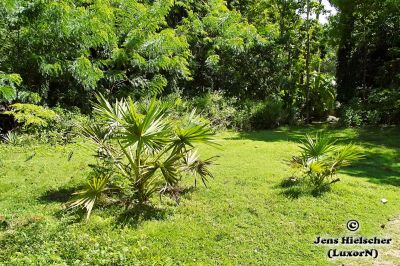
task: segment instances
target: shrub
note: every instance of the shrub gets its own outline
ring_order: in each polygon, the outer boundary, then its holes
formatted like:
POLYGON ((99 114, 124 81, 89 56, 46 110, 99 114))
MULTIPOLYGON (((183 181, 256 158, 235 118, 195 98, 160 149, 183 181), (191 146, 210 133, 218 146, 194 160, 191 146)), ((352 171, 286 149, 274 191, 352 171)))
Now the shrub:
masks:
POLYGON ((347 127, 360 127, 363 123, 363 111, 356 109, 355 109, 351 107, 348 107, 344 109, 344 114, 342 118, 342 120, 343 124, 347 127))
POLYGON ((79 126, 88 122, 88 117, 82 115, 78 108, 69 110, 63 109, 59 107, 56 107, 52 110, 44 107, 31 104, 23 104, 20 103, 11 105, 11 111, 5 111, 4 114, 10 115, 20 124, 20 128, 15 129, 24 139, 25 144, 35 142, 47 143, 52 145, 59 144, 64 144, 71 143, 75 137, 80 135, 79 126))
POLYGON ((312 79, 310 90, 310 103, 311 107, 310 110, 312 116, 316 119, 326 118, 328 115, 333 114, 335 108, 336 92, 335 85, 334 87, 335 82, 335 78, 333 75, 326 73, 311 73, 312 79))
POLYGON ((365 112, 365 120, 368 125, 372 125, 375 126, 379 124, 382 120, 380 113, 378 110, 370 110, 365 112))
POLYGON ((98 103, 94 105, 94 112, 98 118, 98 122, 85 125, 82 133, 98 146, 96 156, 102 164, 100 169, 105 169, 91 177, 86 188, 76 193, 74 199, 69 203, 70 208, 77 207, 85 207, 88 213, 88 218, 96 201, 112 186, 118 191, 119 198, 123 200, 126 206, 133 204, 140 206, 149 202, 152 195, 156 192, 161 193, 177 185, 185 173, 200 177, 201 181, 205 184, 212 175, 208 168, 211 163, 211 159, 201 161, 194 144, 201 143, 211 144, 213 134, 208 124, 204 124, 193 112, 184 119, 178 121, 170 117, 172 106, 153 100, 147 104, 134 103, 130 98, 117 101, 112 106, 102 95, 98 95, 98 103))
POLYGON ((5 143, 14 146, 16 146, 20 144, 20 140, 18 135, 13 131, 10 131, 0 137, 0 139, 5 143))
POLYGON ((203 96, 199 96, 190 101, 189 99, 188 109, 197 109, 208 119, 213 127, 218 130, 223 129, 249 130, 268 129, 277 127, 283 123, 287 122, 287 115, 284 109, 284 104, 280 97, 274 96, 262 101, 247 100, 242 103, 233 97, 228 97, 218 90, 213 92, 209 92, 203 96))
POLYGON ((400 123, 400 92, 396 89, 373 89, 369 94, 365 101, 358 99, 354 100, 348 105, 343 108, 342 115, 342 121, 345 126, 353 126, 358 127, 366 125, 392 124, 396 124, 400 123))
POLYGON ((0 103, 9 103, 13 101, 17 96, 17 94, 16 87, 17 87, 22 84, 22 79, 20 75, 18 74, 6 74, 0 71, 0 103))
POLYGON ((369 94, 367 102, 367 109, 375 112, 376 113, 367 113, 367 119, 371 122, 376 123, 377 120, 378 123, 393 124, 400 123, 400 92, 398 88, 394 88, 390 89, 378 89, 372 90, 369 94))
POLYGON ((335 145, 336 141, 331 138, 321 134, 317 134, 315 138, 313 138, 307 135, 300 145, 301 151, 300 156, 293 156, 291 162, 291 166, 300 172, 302 178, 314 189, 319 189, 325 186, 328 186, 340 180, 334 178, 341 167, 350 165, 354 161, 361 159, 362 155, 358 152, 353 144, 349 144, 342 147, 335 145))
POLYGON ((57 115, 42 134, 42 138, 47 138, 46 142, 61 144, 65 144, 73 142, 76 137, 80 135, 80 127, 85 124, 89 122, 89 118, 81 114, 78 108, 67 110, 58 106, 52 109, 57 115))
POLYGON ((196 97, 191 101, 189 101, 189 106, 196 109, 200 111, 203 116, 210 121, 211 124, 214 128, 219 129, 238 128, 235 118, 238 113, 237 102, 236 98, 229 97, 225 96, 223 92, 219 91, 213 91, 209 92, 202 96, 196 97))
POLYGON ((56 113, 50 109, 40 106, 32 104, 27 104, 17 103, 11 105, 12 109, 9 111, 5 111, 4 114, 12 115, 17 122, 21 124, 24 130, 36 132, 37 131, 47 127, 49 122, 54 120, 56 117, 56 113))
POLYGON ((272 97, 264 101, 256 103, 252 102, 252 105, 248 107, 250 109, 248 125, 249 129, 269 129, 274 128, 280 125, 286 121, 286 114, 285 114, 283 101, 278 97, 272 97))

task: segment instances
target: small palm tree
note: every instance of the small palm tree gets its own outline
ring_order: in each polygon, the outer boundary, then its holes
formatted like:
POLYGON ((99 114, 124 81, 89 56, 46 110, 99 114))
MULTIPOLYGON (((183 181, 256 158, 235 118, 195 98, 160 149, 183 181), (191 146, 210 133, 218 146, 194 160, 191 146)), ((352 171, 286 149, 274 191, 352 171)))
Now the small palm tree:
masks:
POLYGON ((135 102, 130 98, 117 101, 112 106, 100 93, 97 97, 97 102, 94 106, 94 112, 100 122, 87 125, 83 128, 84 135, 97 145, 97 157, 104 163, 112 167, 111 174, 94 177, 85 189, 77 193, 70 203, 70 207, 86 207, 89 216, 96 201, 116 176, 122 177, 128 186, 124 188, 120 187, 117 191, 121 191, 127 197, 126 207, 133 203, 146 204, 154 192, 161 191, 166 187, 176 186, 185 173, 190 174, 201 179, 204 185, 212 175, 208 168, 211 163, 211 158, 203 161, 199 158, 195 145, 199 143, 213 144, 213 133, 209 125, 204 123, 192 112, 186 119, 174 120, 171 115, 171 106, 160 102, 154 99, 148 104, 140 104, 135 102))
POLYGON ((0 138, 6 143, 15 146, 17 146, 20 142, 18 135, 13 131, 10 131, 8 132, 2 136, 0 136, 0 138))
POLYGON ((302 151, 300 156, 294 156, 291 161, 292 167, 300 170, 303 176, 310 181, 311 184, 317 188, 337 182, 340 179, 333 179, 341 167, 350 165, 354 161, 361 159, 363 157, 357 150, 355 146, 352 143, 342 147, 337 146, 335 140, 323 134, 318 134, 313 138, 307 134, 305 138, 301 143, 300 147, 302 151))

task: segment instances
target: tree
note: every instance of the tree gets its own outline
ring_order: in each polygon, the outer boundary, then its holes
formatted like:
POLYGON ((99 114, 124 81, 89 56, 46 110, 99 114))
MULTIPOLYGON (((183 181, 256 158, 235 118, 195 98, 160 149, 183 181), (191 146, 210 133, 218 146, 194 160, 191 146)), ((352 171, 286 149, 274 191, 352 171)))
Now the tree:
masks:
POLYGON ((331 2, 340 10, 334 23, 334 37, 339 46, 338 53, 337 79, 338 87, 338 97, 341 102, 346 103, 350 103, 355 96, 365 100, 372 88, 382 88, 389 87, 393 88, 399 85, 399 78, 397 74, 399 70, 400 55, 399 51, 400 47, 399 28, 400 18, 399 14, 400 4, 398 1, 387 0, 383 1, 372 0, 362 1, 357 0, 347 1, 335 0, 331 2))
POLYGON ((0 5, 0 26, 5 40, 11 40, 16 45, 8 45, 0 50, 6 56, 0 67, 4 72, 20 74, 23 80, 23 86, 40 94, 47 103, 54 105, 59 102, 65 105, 77 105, 85 110, 96 89, 112 95, 130 95, 159 93, 173 80, 179 78, 185 79, 190 77, 187 60, 190 54, 185 36, 178 36, 174 30, 167 27, 166 18, 174 1, 163 0, 147 5, 132 0, 110 1, 105 0, 95 1, 70 1, 64 0, 55 2, 37 1, 14 1, 8 6, 0 5))

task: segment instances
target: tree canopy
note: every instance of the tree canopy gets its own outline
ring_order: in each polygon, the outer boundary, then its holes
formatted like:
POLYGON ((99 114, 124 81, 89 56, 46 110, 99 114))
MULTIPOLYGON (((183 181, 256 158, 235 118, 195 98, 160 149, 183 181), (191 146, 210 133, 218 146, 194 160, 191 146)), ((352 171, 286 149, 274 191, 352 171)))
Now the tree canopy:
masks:
POLYGON ((356 98, 367 102, 367 96, 370 91, 385 89, 397 92, 399 84, 400 47, 400 2, 393 0, 372 0, 330 1, 339 11, 325 24, 320 23, 319 16, 326 16, 326 10, 321 0, 237 0, 233 1, 213 0, 204 1, 184 0, 62 0, 58 1, 42 0, 7 0, 0 3, 0 75, 0 100, 4 103, 15 101, 34 101, 49 105, 77 106, 85 112, 89 111, 88 104, 97 91, 112 99, 129 96, 135 97, 166 94, 178 91, 189 97, 201 95, 209 91, 221 91, 240 100, 263 100, 273 97, 282 98, 290 116, 302 116, 308 119, 323 117, 334 112, 336 100, 348 105, 356 98))

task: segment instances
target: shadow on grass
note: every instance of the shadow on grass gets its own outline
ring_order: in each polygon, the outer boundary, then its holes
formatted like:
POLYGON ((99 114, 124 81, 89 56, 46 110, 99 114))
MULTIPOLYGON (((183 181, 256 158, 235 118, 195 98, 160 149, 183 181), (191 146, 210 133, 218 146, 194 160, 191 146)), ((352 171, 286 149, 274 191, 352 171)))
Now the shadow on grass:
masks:
MULTIPOLYGON (((138 227, 142 222, 150 220, 164 220, 170 213, 167 208, 160 208, 150 204, 135 204, 120 214, 117 219, 117 226, 126 227, 124 226, 138 227)), ((169 187, 163 190, 161 195, 167 196, 178 204, 180 203, 180 198, 189 195, 197 188, 193 186, 188 187, 169 187)))
POLYGON ((241 132, 238 136, 229 139, 247 139, 251 140, 272 142, 279 141, 287 141, 298 142, 303 139, 306 134, 315 134, 318 132, 324 132, 335 138, 341 143, 350 143, 348 142, 367 144, 378 145, 396 149, 400 149, 400 127, 396 127, 366 128, 341 128, 334 125, 326 124, 313 124, 301 127, 283 127, 273 130, 268 130, 248 132, 241 132))
POLYGON ((47 191, 42 195, 39 197, 39 201, 43 203, 55 202, 66 203, 67 201, 71 199, 73 193, 83 188, 82 184, 81 186, 71 187, 62 187, 60 188, 47 191))
POLYGON ((367 178, 369 182, 377 184, 387 185, 400 186, 400 150, 394 151, 390 152, 378 151, 369 151, 365 152, 365 158, 355 163, 351 166, 343 168, 341 172, 351 176, 363 178, 367 178))
MULTIPOLYGON (((120 214, 117 219, 117 226, 126 227, 124 226, 138 227, 142 222, 150 220, 164 220, 170 213, 167 208, 160 208, 150 204, 135 204, 120 214)), ((169 187, 164 189, 161 194, 169 197, 179 205, 181 197, 189 195, 197 188, 193 186, 188 187, 169 187)))
POLYGON ((39 202, 43 204, 46 204, 54 202, 60 203, 62 204, 62 208, 58 210, 54 213, 54 216, 59 219, 63 219, 66 224, 72 224, 81 222, 86 219, 86 211, 81 208, 67 209, 66 206, 67 202, 71 199, 74 192, 78 191, 84 187, 83 185, 72 187, 61 187, 57 189, 54 189, 47 191, 38 198, 39 202))
MULTIPOLYGON (((109 195, 108 201, 101 201, 96 203, 95 209, 99 208, 106 212, 109 215, 116 216, 116 227, 122 227, 129 226, 134 227, 138 227, 142 222, 150 220, 163 220, 167 217, 169 213, 168 209, 156 207, 150 204, 133 205, 128 209, 122 212, 120 212, 125 206, 123 202, 114 197, 114 200, 110 200, 113 195, 109 195)), ((83 188, 85 186, 80 186, 64 188, 65 187, 54 190, 49 190, 39 197, 39 201, 44 204, 51 202, 67 203, 72 197, 73 193, 83 188)), ((55 217, 62 219, 67 224, 79 223, 86 219, 86 211, 82 208, 68 209, 64 208, 54 213, 55 217)), ((190 187, 184 187, 170 188, 164 191, 163 190, 163 195, 167 196, 174 200, 178 205, 181 197, 189 195, 196 189, 192 186, 190 187)))
POLYGON ((297 187, 297 186, 295 187, 285 188, 280 194, 288 198, 293 199, 297 199, 301 197, 306 195, 301 187, 297 187))
MULTIPOLYGON (((349 167, 343 168, 340 172, 354 177, 365 178, 370 182, 377 184, 386 185, 400 186, 400 127, 364 128, 358 129, 348 128, 350 129, 339 128, 325 124, 318 124, 300 128, 296 127, 284 127, 274 130, 250 132, 244 132, 234 139, 245 139, 270 142, 285 141, 299 142, 306 134, 314 134, 317 132, 323 131, 337 139, 339 144, 354 143, 364 149, 365 158, 349 167)), ((297 197, 303 193, 293 188, 287 191, 290 197, 297 197)))
MULTIPOLYGON (((192 186, 188 187, 168 187, 164 189, 161 191, 161 195, 164 195, 169 197, 175 201, 178 205, 180 202, 181 198, 191 194, 196 188, 195 186, 192 186)), ((160 199, 161 201, 161 196, 160 199)))
POLYGON ((120 214, 117 218, 116 222, 117 226, 124 227, 128 226, 135 228, 139 226, 141 222, 152 220, 163 220, 167 217, 168 213, 166 209, 156 207, 152 205, 144 204, 137 204, 120 214))
POLYGON ((280 194, 290 199, 297 199, 303 196, 307 196, 320 197, 324 195, 327 192, 331 191, 331 187, 330 184, 325 184, 321 186, 317 187, 312 187, 307 185, 307 184, 304 180, 295 178, 296 177, 292 177, 282 180, 281 183, 276 187, 282 190, 280 194))

